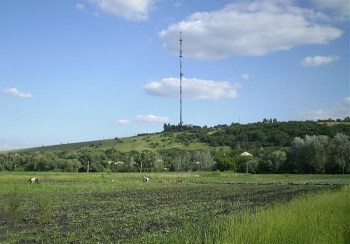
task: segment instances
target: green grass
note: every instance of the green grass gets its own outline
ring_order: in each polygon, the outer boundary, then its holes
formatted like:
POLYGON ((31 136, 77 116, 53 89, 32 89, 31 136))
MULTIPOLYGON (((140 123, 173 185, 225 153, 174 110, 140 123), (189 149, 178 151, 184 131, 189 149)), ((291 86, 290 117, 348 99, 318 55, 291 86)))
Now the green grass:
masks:
MULTIPOLYGON (((263 212, 271 217, 268 223, 273 223, 273 216, 281 216, 280 222, 276 222, 277 226, 284 224, 282 212, 268 212, 286 206, 294 206, 288 203, 290 199, 298 195, 328 189, 338 190, 342 185, 350 185, 350 175, 262 175, 240 174, 228 172, 145 173, 67 173, 45 172, 0 172, 0 243, 21 243, 25 242, 52 243, 79 243, 80 239, 90 243, 158 243, 168 239, 189 240, 189 243, 229 243, 232 237, 230 234, 243 220, 249 230, 258 218, 265 219, 263 212), (30 177, 38 177, 40 183, 31 185, 27 182, 30 177), (152 180, 148 183, 143 183, 142 178, 145 174, 152 180), (252 211, 255 217, 249 221, 252 211), (171 235, 177 233, 176 237, 171 235)), ((341 207, 336 206, 333 213, 339 220, 337 211, 341 207)), ((265 229, 273 234, 273 225, 265 229)), ((320 205, 329 204, 319 198, 320 205)), ((305 200, 299 207, 310 204, 305 200)), ((317 207, 322 213, 326 211, 317 207)), ((337 199, 339 195, 331 195, 337 199)), ((296 216, 304 215, 296 212, 296 216)), ((260 224, 260 228, 267 224, 260 224)))
POLYGON ((265 209, 259 209, 254 212, 248 211, 238 215, 234 215, 205 223, 196 226, 190 225, 178 230, 171 236, 160 242, 163 243, 258 243, 262 244, 283 243, 309 243, 311 244, 350 243, 350 186, 348 185, 343 187, 340 191, 327 191, 320 194, 303 196, 293 200, 289 204, 279 205, 265 209))
MULTIPOLYGON (((184 150, 190 151, 197 150, 205 150, 213 148, 204 143, 194 142, 190 143, 190 145, 186 146, 183 144, 176 141, 176 132, 171 137, 165 136, 160 133, 155 133, 157 134, 143 135, 131 137, 119 138, 119 140, 111 139, 107 139, 75 143, 66 143, 58 145, 45 146, 26 149, 18 149, 20 150, 2 152, 0 153, 29 152, 34 152, 38 151, 42 152, 53 151, 71 151, 78 150, 84 147, 89 147, 100 150, 104 150, 115 147, 114 148, 121 152, 128 152, 132 149, 133 150, 141 151, 146 149, 155 150, 179 149, 184 150)), ((223 147, 228 150, 229 150, 229 147, 223 147)))

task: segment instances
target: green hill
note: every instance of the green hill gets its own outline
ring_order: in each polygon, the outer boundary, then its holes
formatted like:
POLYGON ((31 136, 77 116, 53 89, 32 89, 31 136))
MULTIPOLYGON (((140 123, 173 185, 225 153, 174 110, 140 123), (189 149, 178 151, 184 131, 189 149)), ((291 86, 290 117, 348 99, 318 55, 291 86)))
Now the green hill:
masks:
POLYGON ((115 172, 177 170, 197 170, 210 169, 248 171, 247 160, 250 160, 250 172, 266 173, 271 172, 287 172, 312 173, 321 172, 337 173, 350 171, 350 144, 350 126, 348 122, 325 121, 327 122, 299 121, 280 122, 263 120, 264 122, 253 123, 244 125, 236 123, 211 127, 164 125, 164 132, 149 134, 141 134, 137 136, 57 145, 15 150, 0 153, 0 170, 35 171, 50 171, 85 172, 90 170, 97 172, 108 170, 115 172), (239 155, 246 151, 256 157, 240 159, 239 155), (294 152, 292 146, 294 140, 304 150, 294 152), (333 139, 337 136, 337 141, 333 139))
POLYGON ((343 133, 350 136, 350 122, 322 121, 318 122, 308 121, 291 121, 287 122, 271 122, 244 124, 219 125, 209 128, 205 127, 203 128, 196 126, 188 128, 185 127, 180 129, 176 126, 165 125, 165 131, 152 134, 141 134, 137 136, 130 137, 72 143, 23 149, 0 152, 0 154, 15 153, 48 152, 56 152, 60 151, 73 152, 87 146, 93 150, 105 150, 112 148, 122 152, 128 152, 134 150, 139 151, 147 149, 154 151, 161 151, 175 149, 192 151, 195 150, 212 150, 216 148, 227 150, 234 149, 238 146, 243 150, 250 150, 259 147, 267 148, 272 147, 282 147, 289 146, 292 140, 296 137, 303 137, 306 135, 324 135, 332 137, 337 133, 343 133))
POLYGON ((14 150, 5 152, 2 154, 11 153, 30 153, 38 151, 41 152, 58 152, 62 151, 71 152, 78 150, 85 147, 89 147, 93 150, 105 150, 113 148, 121 152, 128 152, 134 150, 139 151, 147 149, 154 151, 175 149, 192 151, 195 150, 204 150, 216 148, 197 141, 194 141, 188 145, 185 145, 176 139, 176 135, 181 134, 181 131, 176 133, 172 133, 171 136, 165 136, 164 133, 158 133, 146 135, 142 135, 130 137, 101 140, 73 143, 38 147, 23 149, 14 150))

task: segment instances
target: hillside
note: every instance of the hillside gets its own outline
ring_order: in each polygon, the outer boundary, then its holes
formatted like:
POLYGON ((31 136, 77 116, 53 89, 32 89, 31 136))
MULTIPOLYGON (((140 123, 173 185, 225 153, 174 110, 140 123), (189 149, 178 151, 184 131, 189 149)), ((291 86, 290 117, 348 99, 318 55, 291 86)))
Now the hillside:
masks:
POLYGON ((210 146, 205 143, 197 142, 199 141, 193 142, 187 146, 177 140, 176 136, 182 133, 181 132, 173 133, 172 136, 166 136, 161 132, 147 135, 141 135, 130 137, 91 141, 75 143, 62 144, 58 145, 46 146, 24 149, 15 150, 6 152, 3 152, 4 154, 9 153, 30 153, 38 151, 43 153, 48 152, 72 152, 80 149, 86 147, 88 147, 94 150, 105 150, 113 148, 121 152, 128 152, 132 150, 140 151, 146 149, 154 151, 163 150, 175 149, 184 150, 202 150, 213 149, 214 147, 210 146))
POLYGON ((164 131, 152 134, 142 134, 137 136, 57 145, 9 151, 0 153, 0 170, 35 171, 63 171, 72 172, 101 171, 110 170, 114 172, 180 170, 206 170, 210 169, 244 171, 248 171, 247 159, 237 158, 241 153, 247 151, 256 157, 250 159, 249 172, 283 172, 335 173, 350 171, 350 123, 346 122, 324 121, 326 122, 297 121, 281 122, 264 120, 264 122, 253 123, 244 125, 236 123, 211 127, 164 125, 164 131))
POLYGON ((196 126, 188 129, 178 130, 174 125, 172 129, 152 134, 142 134, 137 136, 121 138, 81 142, 39 147, 2 152, 3 154, 12 153, 29 153, 35 151, 43 152, 66 151, 70 152, 78 150, 84 147, 90 147, 91 149, 106 150, 110 148, 114 148, 119 151, 126 152, 133 150, 139 151, 147 149, 155 151, 174 149, 193 151, 194 150, 211 150, 217 148, 229 150, 233 144, 237 146, 239 144, 242 149, 251 149, 261 145, 264 148, 289 146, 294 137, 302 137, 306 135, 326 135, 332 138, 337 133, 343 133, 350 136, 350 122, 337 122, 333 121, 329 122, 325 121, 320 122, 304 121, 291 121, 287 122, 241 124, 219 125, 208 128, 203 128, 196 126))

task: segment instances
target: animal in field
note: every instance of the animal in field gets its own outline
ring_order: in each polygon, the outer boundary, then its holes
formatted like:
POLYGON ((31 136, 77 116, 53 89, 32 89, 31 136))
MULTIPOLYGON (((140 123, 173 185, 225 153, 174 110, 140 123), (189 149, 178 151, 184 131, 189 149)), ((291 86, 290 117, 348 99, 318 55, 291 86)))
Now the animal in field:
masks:
POLYGON ((143 176, 143 182, 149 182, 151 180, 149 178, 145 176, 144 178, 143 176))
POLYGON ((31 184, 38 184, 39 182, 38 178, 33 178, 35 177, 31 178, 27 181, 31 184))

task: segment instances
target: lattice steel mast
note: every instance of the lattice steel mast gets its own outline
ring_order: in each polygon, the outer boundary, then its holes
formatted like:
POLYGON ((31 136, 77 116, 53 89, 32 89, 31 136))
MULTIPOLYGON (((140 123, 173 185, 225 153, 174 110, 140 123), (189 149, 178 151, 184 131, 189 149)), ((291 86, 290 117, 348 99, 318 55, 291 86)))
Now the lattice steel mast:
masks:
POLYGON ((181 126, 183 125, 182 116, 182 79, 183 75, 182 70, 182 33, 180 30, 180 56, 179 54, 180 62, 180 120, 179 125, 181 126))

